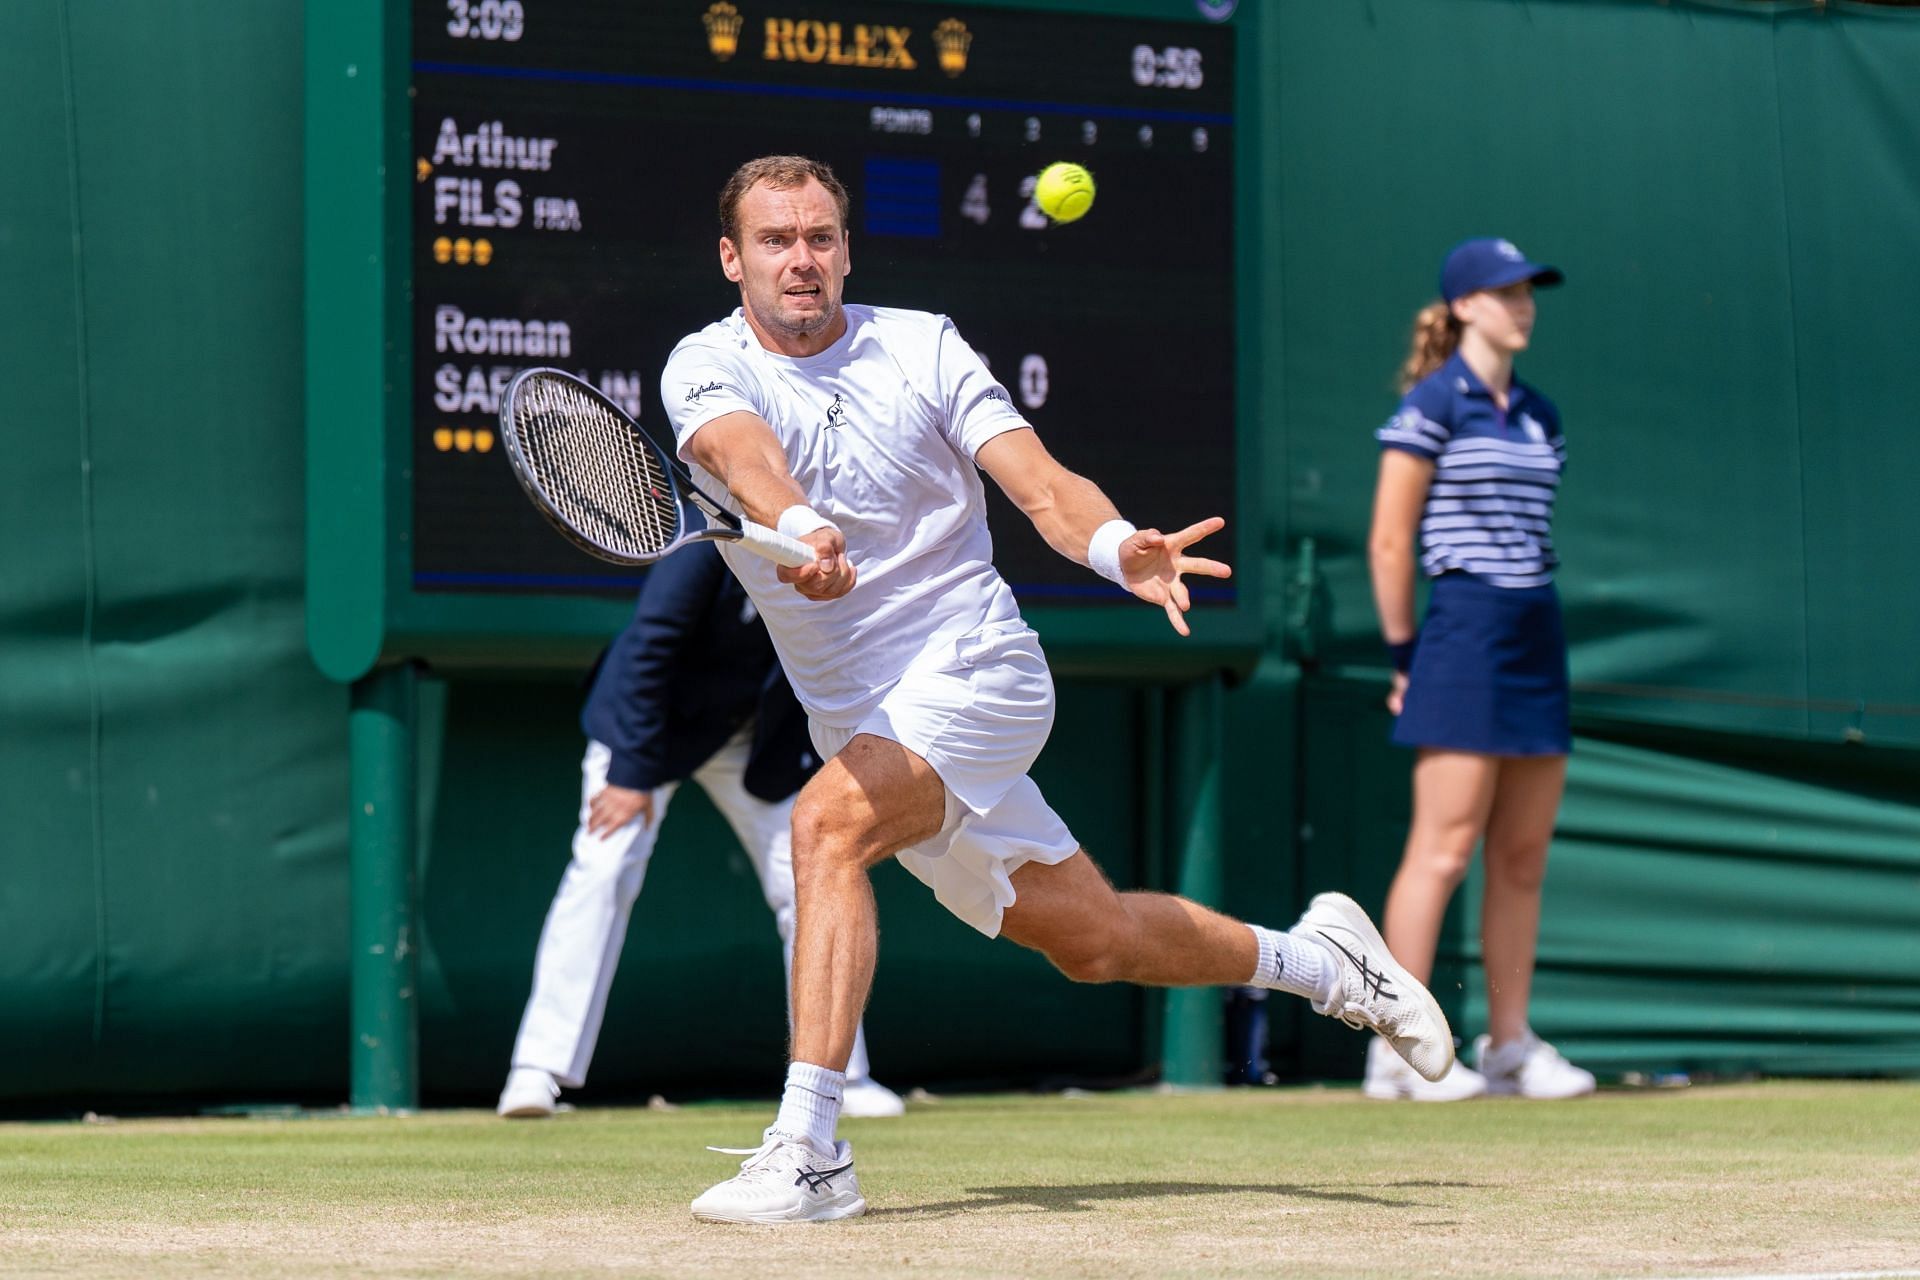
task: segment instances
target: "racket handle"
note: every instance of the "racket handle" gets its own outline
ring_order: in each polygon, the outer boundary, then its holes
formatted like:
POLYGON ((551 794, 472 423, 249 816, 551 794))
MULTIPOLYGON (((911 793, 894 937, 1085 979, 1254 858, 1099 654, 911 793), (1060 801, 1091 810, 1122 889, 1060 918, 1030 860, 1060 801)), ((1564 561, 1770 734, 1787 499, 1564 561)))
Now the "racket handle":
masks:
POLYGON ((742 520, 740 541, 743 546, 757 554, 789 568, 798 568, 813 563, 818 557, 812 547, 798 540, 756 523, 742 520))

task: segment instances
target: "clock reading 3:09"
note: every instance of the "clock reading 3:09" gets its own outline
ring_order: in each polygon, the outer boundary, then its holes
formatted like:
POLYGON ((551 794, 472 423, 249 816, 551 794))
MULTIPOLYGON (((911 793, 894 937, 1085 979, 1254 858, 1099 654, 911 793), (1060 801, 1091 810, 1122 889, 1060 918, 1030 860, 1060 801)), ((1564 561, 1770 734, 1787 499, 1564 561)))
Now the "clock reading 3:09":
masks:
MULTIPOLYGON (((934 5, 701 2, 635 5, 623 0, 415 0, 413 28, 412 588, 425 592, 544 594, 631 592, 638 574, 585 557, 548 529, 517 489, 496 440, 498 396, 518 369, 543 364, 582 374, 642 421, 658 421, 658 373, 676 341, 739 305, 718 267, 716 193, 736 165, 759 154, 798 152, 829 162, 852 193, 850 301, 947 313, 1059 458, 1098 480, 1130 518, 1171 528, 1214 513, 1235 520, 1233 29, 1223 26, 934 5), (1055 159, 1087 165, 1100 185, 1095 211, 1072 225, 1052 225, 1031 201, 1033 175, 1055 159)), ((1120 591, 1054 554, 989 484, 997 563, 1024 603, 1100 605, 1120 591)), ((1199 604, 1231 602, 1231 584, 1195 585, 1199 604)))

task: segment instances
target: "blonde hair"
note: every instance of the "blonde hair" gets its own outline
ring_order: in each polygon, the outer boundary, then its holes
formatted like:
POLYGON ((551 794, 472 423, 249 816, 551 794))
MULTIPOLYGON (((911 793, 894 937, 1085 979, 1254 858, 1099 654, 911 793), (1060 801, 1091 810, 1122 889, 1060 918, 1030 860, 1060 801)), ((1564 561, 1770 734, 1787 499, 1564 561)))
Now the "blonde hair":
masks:
POLYGON ((1442 365, 1458 348, 1462 326, 1449 304, 1442 300, 1435 300, 1421 309, 1415 316, 1408 357, 1399 370, 1398 387, 1403 394, 1442 365))

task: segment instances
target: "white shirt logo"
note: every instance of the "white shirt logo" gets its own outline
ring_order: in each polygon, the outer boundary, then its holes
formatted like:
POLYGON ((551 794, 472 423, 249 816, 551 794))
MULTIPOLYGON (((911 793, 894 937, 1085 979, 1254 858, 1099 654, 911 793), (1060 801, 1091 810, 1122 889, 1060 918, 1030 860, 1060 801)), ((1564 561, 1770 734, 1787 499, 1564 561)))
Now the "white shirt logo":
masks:
POLYGON ((1542 425, 1529 414, 1523 412, 1520 416, 1519 421, 1521 427, 1530 440, 1536 443, 1546 443, 1546 434, 1542 425))

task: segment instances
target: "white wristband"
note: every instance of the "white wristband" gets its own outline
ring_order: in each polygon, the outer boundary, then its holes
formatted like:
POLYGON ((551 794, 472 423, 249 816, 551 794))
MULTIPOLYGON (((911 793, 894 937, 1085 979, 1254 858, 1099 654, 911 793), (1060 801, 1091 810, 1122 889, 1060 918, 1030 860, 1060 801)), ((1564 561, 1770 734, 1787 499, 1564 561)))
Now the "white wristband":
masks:
POLYGON ((775 526, 778 533, 797 539, 822 528, 839 529, 832 522, 807 505, 795 504, 782 511, 775 526))
POLYGON ((1119 564, 1119 545, 1137 531, 1136 526, 1126 520, 1117 518, 1106 522, 1095 531, 1090 540, 1087 555, 1089 567, 1101 576, 1122 586, 1127 585, 1119 564))

